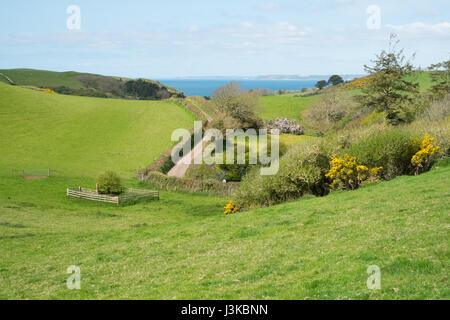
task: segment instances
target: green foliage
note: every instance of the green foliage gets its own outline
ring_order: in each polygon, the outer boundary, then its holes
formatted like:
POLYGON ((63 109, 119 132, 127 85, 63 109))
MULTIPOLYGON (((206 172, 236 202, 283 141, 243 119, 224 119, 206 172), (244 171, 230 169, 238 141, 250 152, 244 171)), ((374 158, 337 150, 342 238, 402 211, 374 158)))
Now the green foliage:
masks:
POLYGON ((112 171, 107 171, 103 173, 102 173, 98 176, 96 181, 99 187, 99 193, 102 194, 108 194, 119 195, 124 192, 124 188, 122 185, 120 177, 114 172, 112 171))
POLYGON ((385 123, 386 115, 384 112, 380 112, 374 111, 373 112, 363 119, 361 123, 362 126, 370 126, 376 124, 381 124, 385 123))
POLYGON ((64 86, 61 86, 53 88, 54 91, 60 94, 69 95, 84 96, 91 97, 104 98, 108 98, 108 95, 104 92, 99 91, 92 89, 88 89, 82 88, 78 89, 74 89, 64 86))
POLYGON ((342 77, 338 75, 333 75, 329 78, 328 83, 328 85, 336 86, 340 84, 344 83, 344 81, 342 77))
POLYGON ((334 131, 343 127, 350 121, 359 116, 361 112, 360 107, 354 100, 354 97, 348 92, 332 88, 326 90, 313 102, 311 104, 309 108, 303 112, 304 119, 308 128, 320 135, 324 135, 334 131))
POLYGON ((174 88, 170 88, 156 81, 144 79, 133 80, 85 73, 71 72, 54 72, 41 70, 23 69, 14 69, 10 70, 0 70, 0 72, 10 77, 17 85, 32 86, 43 88, 50 88, 61 94, 82 96, 108 98, 119 98, 145 100, 155 100, 164 99, 172 97, 184 97, 184 94, 174 88))
POLYGON ((323 80, 319 81, 318 81, 315 86, 317 88, 320 90, 321 90, 328 86, 328 85, 327 81, 323 80))
POLYGON ((374 67, 365 66, 365 70, 370 74, 367 85, 362 89, 363 95, 360 97, 363 104, 371 110, 375 110, 379 112, 385 112, 388 122, 393 125, 397 125, 401 123, 407 123, 412 121, 414 115, 409 106, 413 100, 412 94, 418 93, 419 84, 416 82, 407 78, 413 74, 413 68, 410 61, 406 61, 403 51, 396 48, 398 41, 395 41, 395 35, 391 35, 391 41, 389 51, 384 50, 373 59, 374 67))
POLYGON ((217 106, 218 111, 223 114, 225 114, 239 121, 239 128, 243 129, 247 129, 251 128, 258 129, 263 126, 263 123, 259 117, 257 117, 256 112, 259 107, 260 98, 258 92, 244 92, 238 83, 232 82, 219 88, 213 93, 212 97, 217 106))
MULTIPOLYGON (((135 99, 146 100, 156 100, 167 99, 173 96, 166 87, 160 85, 154 82, 152 82, 142 79, 136 80, 130 80, 125 83, 125 90, 126 94, 135 98, 135 99)), ((176 97, 185 97, 181 94, 177 94, 176 97)))
POLYGON ((446 95, 450 93, 450 59, 440 63, 432 65, 429 69, 434 71, 431 74, 432 82, 434 83, 430 90, 435 96, 442 96, 446 95))
POLYGON ((245 210, 257 207, 262 207, 269 206, 291 200, 297 199, 307 194, 323 196, 329 193, 328 183, 325 174, 330 170, 329 158, 326 152, 319 146, 313 143, 309 144, 306 143, 300 146, 296 146, 289 150, 287 154, 280 160, 280 168, 277 174, 272 176, 261 176, 259 170, 253 170, 244 178, 242 183, 235 195, 235 200, 239 207, 245 210))
MULTIPOLYGON (((261 164, 259 156, 259 151, 261 147, 259 143, 260 139, 258 136, 258 150, 253 150, 251 151, 257 153, 257 164, 250 164, 250 149, 249 140, 245 140, 245 164, 238 164, 238 144, 235 140, 234 149, 234 163, 230 164, 227 164, 226 151, 223 155, 223 163, 217 166, 223 174, 223 179, 227 181, 236 182, 240 182, 247 173, 253 168, 257 167, 261 167, 261 164)), ((288 151, 288 146, 280 140, 279 145, 279 156, 281 157, 288 151)), ((267 156, 271 158, 272 151, 271 147, 272 143, 271 137, 272 136, 268 135, 267 140, 267 156)))
POLYGON ((237 186, 236 184, 230 183, 224 183, 220 181, 211 179, 206 179, 202 180, 185 178, 181 179, 174 177, 170 177, 162 173, 158 172, 150 172, 146 178, 146 182, 153 187, 160 190, 175 191, 187 192, 196 193, 204 193, 214 195, 228 196, 233 193, 237 186))
POLYGON ((356 157, 360 163, 372 168, 383 167, 381 174, 382 178, 389 180, 401 175, 411 174, 413 170, 411 160, 417 150, 412 143, 416 137, 410 132, 401 128, 388 128, 382 131, 372 133, 368 136, 363 136, 351 146, 341 151, 341 155, 349 154, 356 157))

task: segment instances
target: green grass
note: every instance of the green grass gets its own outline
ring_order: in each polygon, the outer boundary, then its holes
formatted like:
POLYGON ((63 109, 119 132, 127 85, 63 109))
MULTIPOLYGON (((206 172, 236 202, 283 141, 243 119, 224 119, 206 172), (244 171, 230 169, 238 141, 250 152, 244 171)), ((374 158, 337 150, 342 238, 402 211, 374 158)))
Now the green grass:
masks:
POLYGON ((83 74, 75 72, 54 72, 41 70, 25 69, 12 69, 10 70, 0 70, 0 72, 6 75, 13 80, 16 84, 21 85, 30 86, 55 87, 64 86, 69 87, 74 89, 78 89, 83 88, 82 83, 77 80, 83 74))
POLYGON ((295 119, 301 121, 301 112, 307 108, 308 108, 311 103, 316 100, 320 96, 300 97, 296 97, 290 93, 286 95, 265 96, 261 98, 261 107, 258 114, 263 120, 273 120, 276 118, 284 118, 295 119))
POLYGON ((41 169, 48 168, 61 171, 64 175, 77 177, 82 176, 91 177, 106 169, 114 170, 125 176, 133 176, 137 170, 144 168, 152 163, 173 144, 170 140, 173 130, 180 128, 190 129, 193 125, 194 116, 172 102, 164 101, 137 101, 80 97, 48 94, 15 86, 0 84, 0 134, 1 138, 0 151, 0 173, 4 175, 10 173, 12 169, 41 169))
POLYGON ((0 298, 9 299, 296 299, 450 299, 448 272, 449 268, 449 191, 450 167, 441 166, 438 170, 416 177, 401 177, 389 182, 377 184, 352 192, 338 192, 324 198, 309 198, 269 208, 228 216, 222 214, 226 199, 196 195, 161 193, 161 201, 142 202, 134 206, 118 207, 65 198, 64 191, 67 185, 90 185, 94 180, 58 177, 44 180, 26 181, 19 178, 5 177, 0 178, 0 298), (73 265, 81 267, 82 283, 80 292, 66 289, 66 269, 73 265), (381 291, 371 291, 366 288, 367 268, 374 264, 381 268, 381 291))

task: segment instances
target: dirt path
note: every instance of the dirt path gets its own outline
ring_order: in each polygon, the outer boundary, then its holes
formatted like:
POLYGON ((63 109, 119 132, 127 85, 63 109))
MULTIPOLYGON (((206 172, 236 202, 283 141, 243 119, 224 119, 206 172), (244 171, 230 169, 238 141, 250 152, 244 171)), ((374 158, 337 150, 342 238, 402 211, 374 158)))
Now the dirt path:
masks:
POLYGON ((1 76, 7 80, 11 85, 15 85, 15 82, 11 80, 8 76, 2 73, 0 73, 0 77, 1 76))
MULTIPOLYGON (((180 178, 184 178, 187 171, 191 164, 193 164, 195 159, 201 155, 203 151, 203 148, 207 142, 210 138, 209 136, 205 136, 200 143, 197 144, 189 153, 189 154, 183 157, 168 173, 168 176, 180 178), (191 157, 190 163, 186 163, 188 158, 191 157)), ((209 124, 213 119, 192 101, 188 99, 188 101, 202 112, 205 116, 209 124)))
POLYGON ((194 159, 202 155, 204 145, 206 144, 209 139, 209 136, 205 136, 200 143, 199 143, 190 151, 188 155, 184 156, 168 173, 168 176, 180 178, 184 177, 190 165, 194 163, 194 159), (189 162, 188 160, 190 156, 191 161, 189 162))
POLYGON ((188 99, 186 100, 192 104, 192 105, 198 109, 198 111, 202 113, 205 117, 208 122, 208 123, 212 122, 213 119, 203 110, 196 104, 194 100, 188 99))

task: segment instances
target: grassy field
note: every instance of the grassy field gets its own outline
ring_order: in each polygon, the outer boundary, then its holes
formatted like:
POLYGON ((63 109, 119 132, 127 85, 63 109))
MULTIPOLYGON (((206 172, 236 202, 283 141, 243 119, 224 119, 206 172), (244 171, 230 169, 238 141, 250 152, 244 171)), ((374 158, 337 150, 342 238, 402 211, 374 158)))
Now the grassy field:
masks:
MULTIPOLYGON (((188 195, 162 192, 160 201, 150 201, 127 207, 118 207, 65 198, 64 191, 67 185, 91 185, 93 179, 56 177, 45 180, 25 181, 19 178, 5 177, 0 178, 0 298, 5 299, 143 299, 369 299, 405 299, 450 298, 448 273, 449 267, 449 191, 450 167, 442 167, 418 177, 404 177, 351 192, 338 192, 324 198, 308 198, 278 206, 225 217, 222 208, 226 199, 197 195, 188 195), (371 291, 366 288, 367 269, 371 264, 381 267, 381 291, 371 291), (66 288, 67 268, 73 265, 81 268, 81 291, 71 291, 66 288)), ((130 186, 138 182, 126 181, 130 186)))
MULTIPOLYGON (((106 169, 116 170, 123 176, 126 187, 152 188, 131 178, 137 170, 150 164, 171 146, 170 135, 175 128, 192 128, 193 115, 171 102, 130 101, 54 95, 0 83, 0 289, 0 299, 450 299, 449 256, 450 195, 448 185, 450 178, 449 161, 443 162, 430 172, 417 177, 403 177, 365 187, 354 192, 336 192, 324 198, 309 197, 274 207, 225 216, 223 207, 231 199, 195 194, 161 192, 161 200, 143 201, 131 206, 118 206, 65 198, 66 187, 95 187, 95 175, 106 169), (26 180, 11 176, 10 169, 52 168, 60 171, 57 176, 40 180, 26 180), (367 290, 367 267, 377 265, 381 270, 381 291, 367 290), (67 268, 74 265, 81 268, 81 290, 67 290, 67 268)), ((286 117, 300 119, 300 112, 316 97, 302 98, 284 95, 264 98, 266 118, 286 117)), ((290 146, 314 138, 305 136, 282 135, 281 140, 290 146)))
POLYGON ((276 118, 284 118, 295 119, 301 121, 301 112, 307 108, 312 101, 316 100, 320 96, 302 97, 297 97, 293 94, 266 96, 261 98, 261 108, 257 114, 264 120, 272 120, 276 118))
POLYGON ((154 102, 91 98, 49 94, 0 83, 0 134, 1 138, 0 151, 0 171, 2 175, 10 174, 12 169, 41 169, 48 168, 61 171, 64 175, 77 177, 82 176, 91 177, 106 169, 111 169, 129 177, 134 175, 136 171, 149 165, 173 144, 170 140, 173 130, 179 128, 190 129, 193 125, 194 116, 175 104, 167 101, 154 102))
POLYGON ((10 70, 0 70, 0 72, 6 75, 12 79, 16 84, 28 86, 34 86, 55 87, 64 86, 72 88, 77 89, 83 88, 83 84, 76 79, 83 74, 75 72, 63 72, 59 73, 55 72, 41 70, 25 69, 12 69, 10 70))

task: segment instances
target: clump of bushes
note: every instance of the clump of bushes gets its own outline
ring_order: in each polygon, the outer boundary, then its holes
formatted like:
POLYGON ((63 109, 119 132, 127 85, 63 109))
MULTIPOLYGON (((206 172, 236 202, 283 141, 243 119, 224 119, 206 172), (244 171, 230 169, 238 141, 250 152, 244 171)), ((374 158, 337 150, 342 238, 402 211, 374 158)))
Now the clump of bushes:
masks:
POLYGON ((280 161, 280 168, 277 174, 272 176, 261 176, 259 170, 251 170, 244 179, 235 195, 235 201, 241 210, 247 210, 257 207, 264 207, 300 198, 307 194, 322 196, 326 195, 333 189, 354 190, 367 183, 377 182, 381 179, 389 180, 401 175, 419 174, 429 170, 442 154, 439 147, 434 144, 434 138, 427 136, 422 139, 417 139, 418 133, 410 128, 383 126, 378 125, 369 129, 365 128, 348 132, 344 135, 335 136, 327 141, 309 143, 293 147, 280 161))
POLYGON ((347 92, 336 89, 330 89, 321 94, 320 98, 313 102, 309 108, 303 112, 303 116, 309 127, 320 135, 325 135, 344 127, 348 123, 358 117, 362 111, 352 96, 347 92))
POLYGON ((415 136, 410 132, 400 128, 386 127, 384 130, 376 132, 366 131, 371 134, 369 136, 363 135, 355 142, 341 151, 340 154, 349 154, 357 158, 360 162, 369 167, 383 167, 380 173, 383 179, 390 180, 398 176, 411 174, 412 170, 411 160, 417 150, 413 143, 415 136))
POLYGON ((112 171, 106 171, 98 176, 97 178, 97 182, 100 194, 106 194, 119 195, 123 193, 125 189, 122 185, 120 177, 114 172, 112 171))
POLYGON ((232 195, 234 191, 238 185, 231 183, 226 183, 220 182, 216 180, 206 180, 186 179, 182 179, 174 177, 170 177, 160 172, 149 172, 146 178, 146 182, 156 188, 161 190, 174 191, 196 192, 200 193, 215 194, 225 196, 232 195))
POLYGON ((287 201, 297 199, 307 194, 311 194, 319 196, 327 195, 330 191, 328 182, 325 176, 330 170, 329 158, 325 150, 320 145, 314 144, 305 144, 300 146, 296 146, 289 150, 286 155, 281 158, 280 163, 280 168, 277 174, 272 176, 261 176, 259 170, 255 169, 251 170, 243 180, 240 187, 236 192, 235 199, 240 208, 245 210, 260 207, 270 206, 287 201))

